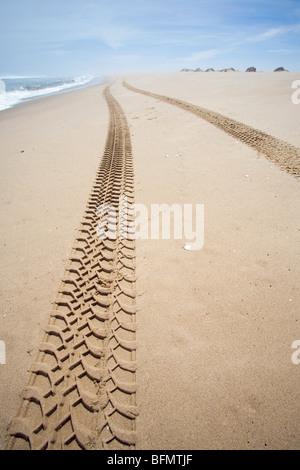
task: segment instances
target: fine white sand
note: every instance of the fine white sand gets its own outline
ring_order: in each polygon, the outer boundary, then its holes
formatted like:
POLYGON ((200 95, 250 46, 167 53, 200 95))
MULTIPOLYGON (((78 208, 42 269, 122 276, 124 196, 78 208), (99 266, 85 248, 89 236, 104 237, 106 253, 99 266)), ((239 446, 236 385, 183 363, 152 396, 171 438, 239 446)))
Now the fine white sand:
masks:
POLYGON ((47 324, 52 307, 72 244, 81 219, 104 147, 108 122, 108 111, 102 95, 103 85, 58 95, 26 103, 0 113, 0 257, 1 261, 0 278, 1 288, 0 339, 6 343, 6 365, 0 365, 0 431, 2 448, 7 425, 19 408, 19 396, 28 379, 28 370, 36 357, 38 345, 42 341, 44 328, 47 324))
MULTIPOLYGON (((183 249, 186 240, 136 240, 138 348, 137 399, 140 411, 137 421, 138 449, 195 449, 206 448, 229 449, 300 449, 299 366, 292 364, 292 343, 300 337, 299 314, 299 246, 300 186, 297 180, 246 146, 192 114, 157 100, 130 91, 122 86, 122 77, 115 81, 110 90, 123 108, 130 124, 135 168, 135 200, 148 206, 155 203, 205 204, 205 242, 202 250, 188 252, 183 249)), ((7 365, 0 365, 0 446, 4 447, 6 428, 18 409, 20 392, 28 380, 27 370, 35 357, 68 256, 104 147, 108 122, 108 111, 102 95, 103 85, 34 101, 0 113, 0 224, 1 288, 0 339, 5 341, 7 349, 7 365)), ((296 74, 216 74, 176 73, 171 74, 132 75, 124 77, 129 84, 149 91, 182 99, 216 111, 267 132, 300 147, 299 132, 300 107, 291 103, 291 82, 300 76, 296 74)))

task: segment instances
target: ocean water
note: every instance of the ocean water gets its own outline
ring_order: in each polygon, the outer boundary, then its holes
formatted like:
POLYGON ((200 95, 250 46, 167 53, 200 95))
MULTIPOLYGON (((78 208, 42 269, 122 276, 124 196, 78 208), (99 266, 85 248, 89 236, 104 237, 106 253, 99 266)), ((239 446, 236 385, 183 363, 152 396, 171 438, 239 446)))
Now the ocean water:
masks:
POLYGON ((54 78, 40 77, 0 77, 0 111, 10 108, 26 100, 30 100, 50 94, 63 92, 74 88, 87 86, 103 82, 104 77, 58 77, 54 78))

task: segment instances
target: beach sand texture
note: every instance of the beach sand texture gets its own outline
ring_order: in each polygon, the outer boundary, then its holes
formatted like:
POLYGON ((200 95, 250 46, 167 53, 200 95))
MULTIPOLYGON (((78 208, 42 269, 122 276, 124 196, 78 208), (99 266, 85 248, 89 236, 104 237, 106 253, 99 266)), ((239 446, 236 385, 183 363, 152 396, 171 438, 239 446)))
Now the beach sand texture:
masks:
POLYGON ((299 315, 299 198, 298 163, 300 107, 291 103, 292 81, 300 78, 297 74, 221 74, 166 73, 118 77, 110 87, 111 95, 103 96, 104 85, 28 102, 0 114, 1 216, 1 300, 0 339, 6 342, 7 363, 0 366, 1 448, 32 448, 143 449, 300 449, 299 366, 292 363, 292 343, 300 338, 299 315), (184 251, 185 239, 120 241, 97 246, 95 210, 100 201, 117 203, 119 194, 127 194, 129 207, 134 201, 150 208, 151 204, 205 204, 205 241, 200 251, 184 251), (283 151, 278 162, 197 115, 153 96, 137 93, 123 86, 123 80, 132 87, 195 105, 261 131, 296 152, 286 166, 283 151))

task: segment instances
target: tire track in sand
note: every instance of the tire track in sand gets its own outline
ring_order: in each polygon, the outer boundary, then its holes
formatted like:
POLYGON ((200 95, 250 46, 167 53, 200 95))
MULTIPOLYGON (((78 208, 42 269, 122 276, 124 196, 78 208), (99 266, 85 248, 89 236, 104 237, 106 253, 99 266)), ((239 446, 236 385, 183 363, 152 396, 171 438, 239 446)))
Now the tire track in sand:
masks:
MULTIPOLYGON (((122 109, 106 86, 104 93, 110 112, 109 128, 104 153, 56 300, 35 362, 32 367, 28 386, 23 390, 20 410, 9 426, 7 449, 134 449, 136 440, 135 421, 137 414, 136 400, 135 271, 135 240, 122 239, 119 235, 120 231, 130 225, 130 217, 122 219, 119 209, 119 196, 126 196, 129 214, 134 200, 134 185, 133 162, 129 128, 122 109), (117 233, 113 239, 102 239, 97 236, 97 228, 100 220, 97 209, 100 204, 110 204, 115 206, 117 233)), ((108 230, 112 221, 108 215, 108 230)))
POLYGON ((139 89, 127 84, 124 80, 123 86, 132 91, 154 98, 179 107, 196 115, 204 119, 218 128, 224 131, 231 136, 246 144, 254 149, 276 164, 282 169, 299 179, 300 177, 300 149, 282 140, 276 138, 262 131, 258 130, 240 122, 220 114, 178 99, 168 97, 139 89))

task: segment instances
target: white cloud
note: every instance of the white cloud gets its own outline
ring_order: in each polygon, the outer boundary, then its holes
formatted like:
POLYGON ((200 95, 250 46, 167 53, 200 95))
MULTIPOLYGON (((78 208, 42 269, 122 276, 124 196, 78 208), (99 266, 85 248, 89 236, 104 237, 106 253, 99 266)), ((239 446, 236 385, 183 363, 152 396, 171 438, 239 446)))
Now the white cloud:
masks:
POLYGON ((114 49, 121 47, 125 44, 127 40, 137 34, 137 32, 129 28, 120 27, 110 24, 101 26, 95 36, 103 40, 106 44, 114 49))
POLYGON ((296 24, 296 25, 287 26, 283 26, 275 28, 271 28, 262 33, 247 39, 248 42, 260 42, 265 41, 274 37, 288 33, 296 33, 300 32, 300 24, 296 24))
POLYGON ((256 41, 258 42, 263 41, 278 35, 281 34, 282 34, 282 28, 272 28, 250 39, 251 41, 256 42, 256 41))
POLYGON ((280 53, 287 54, 291 54, 295 51, 288 49, 271 49, 273 50, 269 50, 266 52, 273 53, 280 53))
POLYGON ((219 50, 217 49, 208 49, 210 50, 199 51, 194 53, 187 57, 177 59, 180 61, 184 61, 189 64, 190 63, 194 63, 203 60, 209 59, 216 56, 219 52, 219 50))

